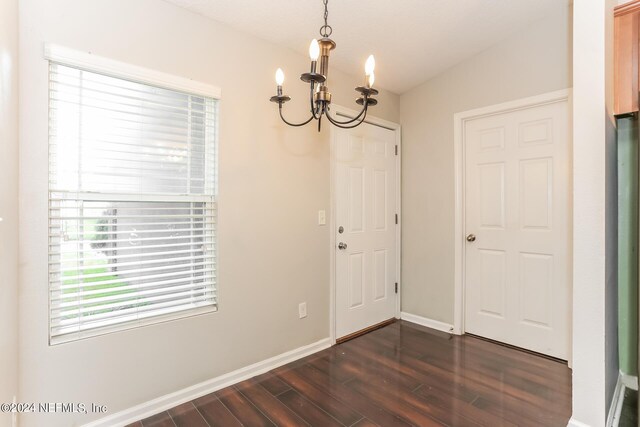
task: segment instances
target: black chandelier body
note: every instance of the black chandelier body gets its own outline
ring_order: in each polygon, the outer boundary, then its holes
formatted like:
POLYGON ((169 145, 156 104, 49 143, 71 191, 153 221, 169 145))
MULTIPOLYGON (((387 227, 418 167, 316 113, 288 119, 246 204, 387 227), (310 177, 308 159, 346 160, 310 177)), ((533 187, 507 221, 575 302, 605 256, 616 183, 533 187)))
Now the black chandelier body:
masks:
POLYGON ((287 125, 296 127, 303 126, 315 119, 318 123, 318 132, 321 128, 322 119, 325 115, 329 122, 338 127, 347 129, 356 127, 365 121, 367 114, 368 107, 377 105, 377 100, 372 97, 379 93, 373 88, 375 60, 371 54, 365 64, 365 85, 354 88, 360 95, 356 100, 357 104, 362 106, 361 111, 352 119, 345 121, 339 121, 330 114, 331 94, 328 89, 327 82, 329 70, 329 58, 331 50, 335 49, 336 44, 330 37, 333 28, 327 24, 328 12, 327 6, 328 0, 323 0, 324 6, 324 24, 320 29, 320 40, 313 39, 310 46, 309 51, 311 62, 310 72, 301 74, 300 79, 310 85, 310 116, 306 121, 299 123, 291 123, 284 118, 282 108, 284 104, 292 99, 283 93, 282 85, 284 80, 284 74, 280 68, 276 71, 277 94, 271 97, 270 101, 278 104, 280 117, 287 125))

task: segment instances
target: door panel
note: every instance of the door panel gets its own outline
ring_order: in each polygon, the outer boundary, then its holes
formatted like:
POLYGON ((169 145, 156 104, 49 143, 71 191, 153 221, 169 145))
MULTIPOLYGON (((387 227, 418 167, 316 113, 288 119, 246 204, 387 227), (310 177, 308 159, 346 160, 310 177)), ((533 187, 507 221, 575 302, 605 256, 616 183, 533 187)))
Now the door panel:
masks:
POLYGON ((364 254, 360 252, 355 253, 353 252, 348 255, 349 263, 349 308, 351 309, 359 307, 363 305, 364 283, 364 254))
POLYGON ((568 358, 569 348, 570 224, 570 173, 568 120, 569 108, 566 101, 483 117, 466 121, 464 131, 465 155, 465 232, 475 235, 475 240, 465 242, 465 331, 564 359, 568 358))
POLYGON ((519 288, 520 294, 520 321, 527 323, 531 326, 544 327, 552 327, 552 315, 551 308, 553 305, 552 297, 553 287, 553 256, 540 254, 526 253, 520 253, 520 272, 519 288))
POLYGON ((389 283, 389 279, 393 280, 393 278, 389 278, 388 271, 388 262, 387 249, 374 250, 374 264, 373 268, 374 274, 374 300, 377 301, 387 297, 387 284, 389 283))
POLYGON ((347 244, 345 249, 335 248, 336 272, 336 337, 340 338, 391 318, 395 317, 396 303, 395 284, 397 275, 396 266, 396 234, 395 225, 396 181, 395 132, 369 124, 364 124, 354 129, 334 129, 335 171, 336 223, 335 242, 347 244), (343 226, 342 234, 337 230, 343 226))
POLYGON ((504 181, 504 163, 487 164, 478 165, 479 182, 478 185, 480 193, 480 222, 483 228, 504 228, 505 205, 504 207, 505 197, 504 192, 505 188, 504 181))
POLYGON ((364 200, 365 196, 364 183, 364 169, 360 167, 350 167, 349 183, 350 193, 348 199, 349 205, 350 219, 348 223, 350 232, 362 232, 364 229, 364 200))
POLYGON ((480 313, 482 314, 504 319, 505 315, 505 301, 504 301, 506 282, 506 251, 481 249, 479 252, 480 264, 479 281, 480 299, 481 303, 480 308, 480 313))
POLYGON ((553 203, 552 199, 553 189, 553 162, 552 158, 541 158, 543 159, 521 160, 519 169, 520 173, 520 198, 521 226, 526 229, 552 230, 552 221, 553 203))
POLYGON ((383 231, 387 229, 388 216, 387 211, 387 205, 388 201, 387 194, 387 170, 374 170, 374 187, 373 191, 374 199, 374 227, 376 231, 383 231))

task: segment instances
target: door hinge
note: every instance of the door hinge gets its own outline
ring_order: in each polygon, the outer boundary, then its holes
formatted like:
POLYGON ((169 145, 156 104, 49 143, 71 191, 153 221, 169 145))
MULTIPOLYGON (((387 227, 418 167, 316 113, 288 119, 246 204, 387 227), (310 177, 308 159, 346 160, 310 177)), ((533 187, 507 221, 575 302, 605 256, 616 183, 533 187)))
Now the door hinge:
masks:
POLYGON ((398 145, 395 145, 395 154, 397 157, 398 153, 398 145))
POLYGON ((398 222, 398 214, 395 214, 395 223, 397 226, 398 222))
POLYGON ((398 291, 398 284, 396 281, 395 286, 395 292, 397 295, 398 291))

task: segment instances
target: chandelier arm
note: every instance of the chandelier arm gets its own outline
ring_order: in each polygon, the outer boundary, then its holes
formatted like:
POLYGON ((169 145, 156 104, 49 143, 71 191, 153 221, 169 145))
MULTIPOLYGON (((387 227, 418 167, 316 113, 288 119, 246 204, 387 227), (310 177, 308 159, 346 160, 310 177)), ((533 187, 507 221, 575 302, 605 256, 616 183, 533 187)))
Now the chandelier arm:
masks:
POLYGON ((326 113, 327 118, 331 123, 337 127, 344 129, 349 129, 357 127, 365 121, 367 114, 367 108, 363 109, 364 115, 356 124, 346 125, 344 124, 347 123, 352 123, 356 120, 353 120, 349 122, 338 122, 333 119, 330 115, 328 111, 326 113))
POLYGON ((310 121, 314 119, 314 118, 313 114, 309 119, 304 122, 297 124, 288 122, 284 117, 282 111, 282 105, 280 102, 279 107, 279 113, 281 118, 283 122, 290 126, 297 127, 303 126, 310 122, 310 121))
POLYGON ((359 119, 362 115, 366 113, 367 108, 366 104, 358 115, 347 121, 341 121, 332 118, 332 123, 337 124, 344 125, 348 125, 353 123, 359 119))

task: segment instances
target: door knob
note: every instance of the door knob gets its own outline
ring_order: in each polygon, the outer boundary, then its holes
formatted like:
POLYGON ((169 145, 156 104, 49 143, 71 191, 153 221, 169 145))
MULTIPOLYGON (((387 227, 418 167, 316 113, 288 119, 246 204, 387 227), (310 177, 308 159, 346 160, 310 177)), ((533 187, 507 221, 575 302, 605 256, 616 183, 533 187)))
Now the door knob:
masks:
POLYGON ((476 240, 476 236, 473 234, 469 234, 468 236, 467 234, 466 240, 469 242, 474 242, 476 240))
POLYGON ((347 248, 347 244, 342 242, 341 241, 338 245, 338 248, 341 250, 346 250, 347 248))

